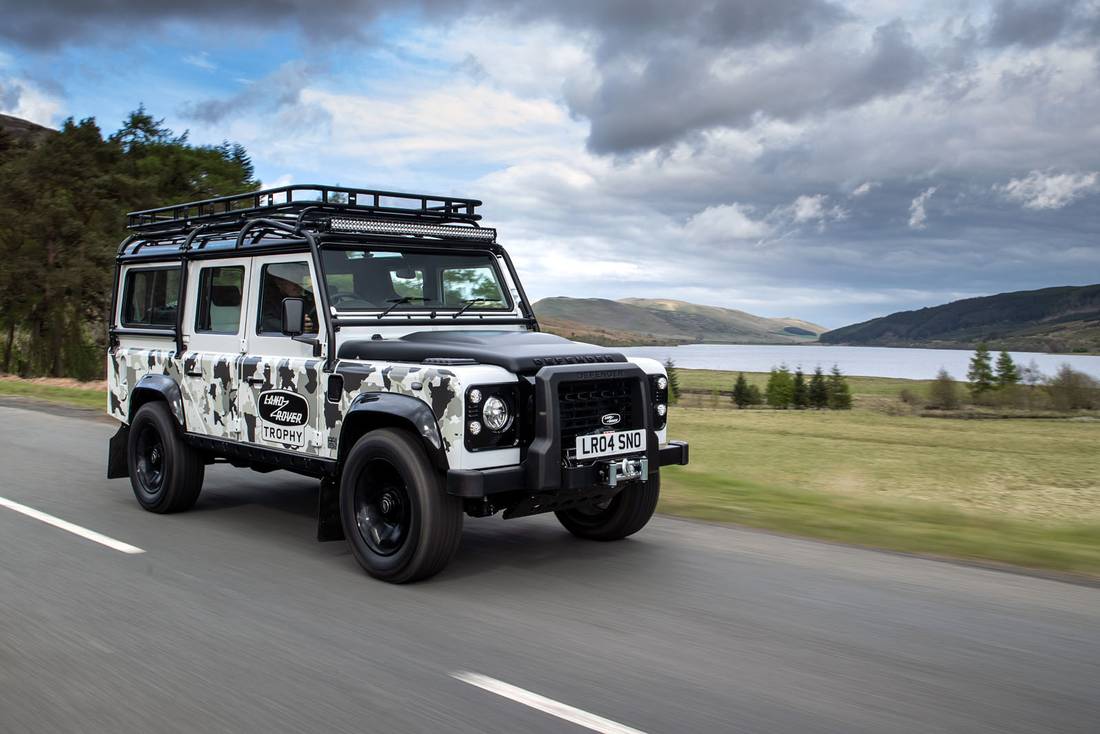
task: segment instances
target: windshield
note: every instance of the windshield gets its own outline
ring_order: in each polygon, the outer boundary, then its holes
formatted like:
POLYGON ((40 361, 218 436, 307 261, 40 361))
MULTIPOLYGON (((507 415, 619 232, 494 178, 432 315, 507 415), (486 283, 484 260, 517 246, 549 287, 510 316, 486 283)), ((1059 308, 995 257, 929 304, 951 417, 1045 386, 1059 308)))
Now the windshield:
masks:
POLYGON ((513 308, 503 286, 495 257, 487 253, 432 253, 371 248, 338 249, 327 248, 322 251, 326 286, 330 304, 339 311, 388 309, 395 306, 397 310, 420 309, 453 309, 507 311, 513 308))

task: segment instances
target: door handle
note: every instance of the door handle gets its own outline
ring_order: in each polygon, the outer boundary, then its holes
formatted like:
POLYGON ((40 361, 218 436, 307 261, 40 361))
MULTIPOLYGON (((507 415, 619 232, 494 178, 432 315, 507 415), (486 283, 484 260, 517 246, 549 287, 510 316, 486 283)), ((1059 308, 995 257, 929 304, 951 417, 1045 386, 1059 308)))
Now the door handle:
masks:
POLYGON ((266 379, 262 377, 250 377, 245 380, 248 384, 255 386, 263 385, 266 379))
POLYGON ((203 375, 201 370, 188 370, 184 373, 188 376, 191 377, 201 378, 203 375))

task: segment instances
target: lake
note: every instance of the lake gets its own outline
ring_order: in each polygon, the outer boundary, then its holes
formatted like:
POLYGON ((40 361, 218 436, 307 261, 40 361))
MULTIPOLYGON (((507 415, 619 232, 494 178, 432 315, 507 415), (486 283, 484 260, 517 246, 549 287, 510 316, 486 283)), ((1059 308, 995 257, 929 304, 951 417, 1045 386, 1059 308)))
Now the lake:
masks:
MULTIPOLYGON (((942 366, 956 379, 964 380, 973 351, 964 350, 808 345, 740 345, 694 344, 680 346, 620 348, 623 353, 654 358, 663 362, 670 358, 681 368, 757 372, 767 372, 773 367, 784 363, 792 369, 800 366, 808 373, 819 365, 828 372, 835 363, 847 375, 921 379, 933 379, 942 366)), ((1044 374, 1053 375, 1064 362, 1100 380, 1100 356, 1010 352, 1017 365, 1025 366, 1033 360, 1044 374)))

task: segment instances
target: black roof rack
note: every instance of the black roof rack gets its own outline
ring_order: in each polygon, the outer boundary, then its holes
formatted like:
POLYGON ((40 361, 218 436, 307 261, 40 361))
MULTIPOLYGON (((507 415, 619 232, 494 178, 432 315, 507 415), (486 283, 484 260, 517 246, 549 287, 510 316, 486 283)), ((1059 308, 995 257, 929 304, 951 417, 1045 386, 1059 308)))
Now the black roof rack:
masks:
POLYGON ((475 211, 483 202, 473 199, 310 184, 279 187, 128 213, 128 228, 136 233, 183 233, 201 225, 225 225, 242 224, 257 217, 291 220, 301 226, 305 215, 324 214, 359 220, 410 222, 439 225, 452 223, 476 225, 482 216, 475 211))

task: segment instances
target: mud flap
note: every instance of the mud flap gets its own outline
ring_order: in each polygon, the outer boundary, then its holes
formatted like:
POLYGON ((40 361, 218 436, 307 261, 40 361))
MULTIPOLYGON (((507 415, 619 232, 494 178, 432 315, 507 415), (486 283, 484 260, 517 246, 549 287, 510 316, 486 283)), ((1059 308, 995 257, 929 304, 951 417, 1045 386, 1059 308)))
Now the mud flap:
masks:
POLYGON ((127 454, 129 429, 128 425, 120 425, 119 429, 109 440, 107 468, 107 479, 129 477, 127 454))
POLYGON ((343 540, 345 537, 341 523, 339 505, 339 484, 335 478, 327 476, 321 479, 320 484, 318 503, 318 515, 317 538, 319 542, 336 541, 343 540))

